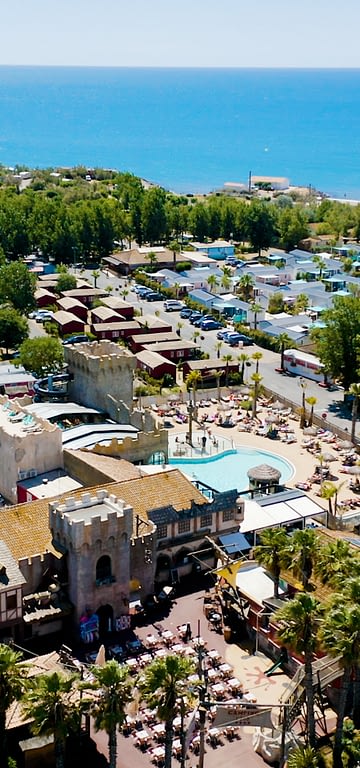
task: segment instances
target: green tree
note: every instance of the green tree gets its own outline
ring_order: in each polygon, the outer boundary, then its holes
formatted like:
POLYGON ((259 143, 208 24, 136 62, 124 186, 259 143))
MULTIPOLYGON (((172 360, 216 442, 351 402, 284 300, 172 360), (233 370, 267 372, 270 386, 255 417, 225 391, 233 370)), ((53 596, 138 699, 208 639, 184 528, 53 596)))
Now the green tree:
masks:
POLYGON ((278 339, 277 339, 280 350, 281 359, 280 363, 280 367, 283 372, 284 369, 284 357, 285 349, 287 348, 291 348, 291 340, 287 333, 283 332, 279 334, 278 339))
POLYGON ((166 209, 165 207, 166 199, 165 191, 157 186, 145 191, 142 203, 142 224, 144 240, 152 244, 159 242, 165 238, 167 230, 166 209))
POLYGON ((314 396, 307 396, 309 397, 305 398, 306 402, 311 406, 310 415, 308 423, 309 426, 312 426, 313 422, 314 410, 314 408, 317 402, 317 398, 314 396))
POLYGON ((318 355, 327 372, 340 381, 347 392, 352 384, 357 381, 360 364, 360 351, 359 347, 360 329, 360 297, 353 295, 341 297, 334 297, 333 307, 323 313, 324 327, 318 330, 315 341, 318 355))
POLYGON ((278 218, 279 242, 280 247, 288 252, 294 249, 294 247, 304 239, 309 236, 309 226, 304 211, 298 207, 291 208, 286 208, 280 211, 278 218))
POLYGON ((14 262, 0 266, 0 303, 10 302, 19 313, 26 313, 35 308, 35 296, 36 277, 28 269, 24 263, 20 262, 14 262))
POLYGON ((78 732, 80 722, 80 710, 78 704, 74 702, 74 688, 75 682, 79 678, 75 675, 69 676, 55 672, 54 673, 41 675, 29 679, 29 687, 23 699, 23 706, 24 714, 32 719, 31 731, 36 735, 53 735, 54 739, 55 763, 57 768, 64 768, 65 762, 65 751, 67 735, 78 732))
POLYGON ((262 311, 262 307, 261 304, 257 302, 253 302, 251 305, 251 311, 253 312, 254 318, 254 329, 256 332, 257 328, 257 323, 258 313, 262 311))
POLYGON ((285 528, 276 527, 266 529, 261 533, 260 542, 254 549, 254 559, 267 570, 273 578, 274 586, 274 597, 279 598, 279 583, 282 569, 286 569, 290 565, 289 551, 288 553, 289 538, 286 532, 285 528))
POLYGON ((248 210, 246 226, 247 230, 247 235, 251 244, 258 252, 261 257, 261 250, 269 248, 275 241, 277 232, 275 214, 273 209, 264 202, 254 201, 248 210))
POLYGON ((98 691, 98 696, 92 701, 91 710, 93 717, 96 731, 103 730, 108 734, 109 768, 116 768, 117 756, 117 741, 116 732, 124 722, 126 714, 126 706, 132 699, 133 685, 126 667, 121 665, 115 659, 107 662, 102 666, 93 666, 91 670, 94 680, 93 687, 98 691))
POLYGON ((302 584, 305 590, 309 589, 310 580, 312 575, 313 567, 319 547, 318 539, 315 530, 308 528, 302 530, 296 529, 292 535, 289 544, 289 551, 292 559, 291 566, 296 577, 301 579, 302 584))
POLYGON ((188 679, 190 674, 194 672, 193 662, 186 658, 173 655, 169 655, 163 659, 156 660, 147 666, 139 681, 139 687, 151 708, 156 708, 159 719, 165 723, 165 759, 164 764, 165 768, 171 768, 172 761, 173 725, 174 718, 179 710, 180 704, 179 700, 185 695, 188 689, 188 679))
POLYGON ((7 766, 8 748, 7 744, 6 715, 7 711, 13 702, 21 699, 26 686, 27 666, 21 663, 22 655, 11 648, 7 645, 0 644, 0 761, 3 766, 7 766))
POLYGON ((77 285, 76 277, 67 271, 61 272, 57 280, 57 284, 56 289, 59 294, 66 291, 75 289, 77 285))
POLYGON ((252 275, 246 272, 240 279, 238 285, 238 290, 242 297, 243 297, 244 301, 249 302, 249 301, 253 294, 254 284, 255 286, 255 281, 252 275))
POLYGON ((222 358, 225 363, 225 384, 226 388, 228 386, 229 374, 229 364, 233 359, 233 355, 229 353, 224 355, 223 356, 222 358))
POLYGON ((96 289, 97 285, 97 282, 100 277, 101 274, 99 270, 95 269, 91 272, 94 282, 94 286, 96 289))
POLYGON ((351 719, 345 717, 343 726, 342 747, 342 753, 341 757, 344 768, 356 768, 356 766, 360 764, 360 731, 356 729, 354 723, 351 719))
POLYGON ((252 410, 252 414, 253 418, 256 418, 257 412, 257 404, 260 393, 261 388, 261 384, 263 380, 263 378, 259 373, 255 372, 250 377, 253 384, 253 391, 252 410))
POLYGON ((0 309, 0 346, 6 348, 6 355, 9 349, 10 348, 16 349, 28 336, 28 322, 18 311, 11 307, 5 307, 0 309))
POLYGON ((58 339, 46 336, 47 337, 37 337, 33 339, 28 339, 21 344, 19 362, 26 370, 34 372, 36 376, 40 377, 61 370, 64 360, 63 348, 58 339))
POLYGON ((268 303, 268 310, 269 314, 276 314, 280 313, 284 311, 284 298, 282 293, 280 290, 270 295, 268 303))
POLYGON ((320 603, 313 596, 303 593, 299 593, 275 613, 275 621, 280 623, 277 633, 279 641, 299 655, 304 655, 304 683, 306 698, 307 732, 310 747, 315 747, 316 742, 314 708, 314 694, 312 664, 315 652, 318 646, 318 631, 322 614, 320 603))
POLYGON ((181 249, 179 242, 175 240, 169 243, 169 249, 172 251, 173 255, 173 270, 176 271, 177 255, 180 253, 181 249))
POLYGON ((221 350, 223 346, 223 342, 220 340, 216 342, 215 347, 217 354, 217 359, 221 358, 220 357, 221 350))
POLYGON ((324 648, 333 658, 340 657, 340 663, 343 670, 339 701, 337 709, 337 718, 333 752, 333 768, 342 768, 342 749, 344 721, 352 674, 355 666, 360 666, 360 606, 356 604, 349 604, 344 601, 342 594, 333 595, 328 609, 325 614, 321 629, 321 641, 324 648))
POLYGON ((193 401, 194 411, 196 415, 196 394, 197 390, 201 384, 202 380, 201 372, 195 370, 190 372, 187 376, 185 380, 187 391, 192 391, 193 395, 193 401))
POLYGON ((313 748, 309 746, 300 746, 291 751, 288 756, 287 762, 288 768, 320 768, 320 764, 319 755, 317 751, 313 748))
MULTIPOLYGON (((318 550, 314 564, 314 573, 321 580, 322 584, 329 584, 330 586, 340 588, 352 572, 353 558, 353 553, 348 542, 342 539, 331 540, 321 545, 318 550)), ((323 488, 329 486, 336 491, 336 486, 332 483, 324 483, 323 488)))
POLYGON ((210 292, 216 293, 216 290, 218 286, 218 279, 216 275, 211 273, 207 279, 207 283, 210 290, 210 292))
POLYGON ((263 353, 259 351, 255 351, 251 356, 251 357, 256 363, 255 369, 255 373, 258 374, 259 372, 259 363, 263 356, 263 353))
POLYGON ((360 383, 352 383, 350 387, 349 392, 353 397, 352 410, 352 416, 351 435, 350 439, 354 444, 355 438, 356 426, 358 411, 359 400, 360 394, 360 383))

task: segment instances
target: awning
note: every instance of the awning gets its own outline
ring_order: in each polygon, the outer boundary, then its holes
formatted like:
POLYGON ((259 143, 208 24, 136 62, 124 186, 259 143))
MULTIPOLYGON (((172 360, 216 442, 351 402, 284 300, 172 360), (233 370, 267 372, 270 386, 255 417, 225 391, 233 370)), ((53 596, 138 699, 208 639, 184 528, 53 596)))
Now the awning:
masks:
POLYGON ((227 554, 231 556, 235 559, 235 555, 240 552, 246 552, 250 550, 251 546, 244 535, 238 531, 234 533, 222 536, 219 536, 219 541, 221 545, 224 549, 227 554))

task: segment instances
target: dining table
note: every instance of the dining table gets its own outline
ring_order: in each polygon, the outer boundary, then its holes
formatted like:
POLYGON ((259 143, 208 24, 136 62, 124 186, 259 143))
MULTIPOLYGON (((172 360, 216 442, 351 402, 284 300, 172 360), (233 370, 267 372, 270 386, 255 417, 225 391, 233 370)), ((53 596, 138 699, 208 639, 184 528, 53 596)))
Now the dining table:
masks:
POLYGON ((140 744, 141 745, 143 745, 147 744, 150 740, 151 738, 150 734, 145 730, 143 729, 136 732, 135 737, 136 742, 140 744))

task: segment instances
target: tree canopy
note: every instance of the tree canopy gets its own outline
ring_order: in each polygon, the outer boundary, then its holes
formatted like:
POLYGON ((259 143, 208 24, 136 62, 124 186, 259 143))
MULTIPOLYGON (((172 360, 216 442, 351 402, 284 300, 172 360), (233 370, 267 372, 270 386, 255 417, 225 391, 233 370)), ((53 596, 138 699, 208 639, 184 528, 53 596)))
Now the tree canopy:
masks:
POLYGON ((53 337, 47 336, 42 337, 38 337, 24 341, 20 348, 20 353, 19 362, 27 371, 31 371, 37 376, 44 376, 50 373, 56 372, 62 368, 64 359, 63 348, 59 340, 53 337))
POLYGON ((35 293, 36 279, 35 275, 30 272, 24 263, 19 261, 1 265, 0 270, 0 302, 10 302, 16 310, 22 313, 26 313, 35 307, 35 293))
POLYGON ((334 297, 333 307, 323 312, 324 327, 318 330, 316 334, 316 346, 318 355, 327 372, 342 383, 346 391, 351 384, 357 381, 360 367, 360 296, 354 295, 334 297))
POLYGON ((28 322, 17 310, 9 306, 6 306, 0 309, 0 346, 5 347, 7 354, 9 349, 9 348, 16 349, 28 336, 28 322))

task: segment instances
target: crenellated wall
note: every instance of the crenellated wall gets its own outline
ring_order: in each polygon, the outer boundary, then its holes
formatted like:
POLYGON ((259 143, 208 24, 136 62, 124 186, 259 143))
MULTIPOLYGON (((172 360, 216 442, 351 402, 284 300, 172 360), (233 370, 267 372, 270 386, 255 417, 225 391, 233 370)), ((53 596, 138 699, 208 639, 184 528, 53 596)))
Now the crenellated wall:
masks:
POLYGON ((65 360, 69 367, 69 372, 74 377, 69 386, 69 398, 88 406, 109 412, 110 417, 119 423, 130 423, 133 400, 133 373, 136 367, 136 361, 134 357, 127 349, 109 341, 103 340, 102 341, 64 347, 65 360))
POLYGON ((96 444, 91 452, 105 456, 110 456, 116 458, 122 458, 134 463, 148 463, 152 455, 157 452, 163 452, 165 456, 165 461, 167 464, 168 456, 168 432, 164 429, 158 430, 160 431, 147 433, 143 432, 139 432, 136 438, 127 437, 121 442, 114 439, 107 445, 96 444))

